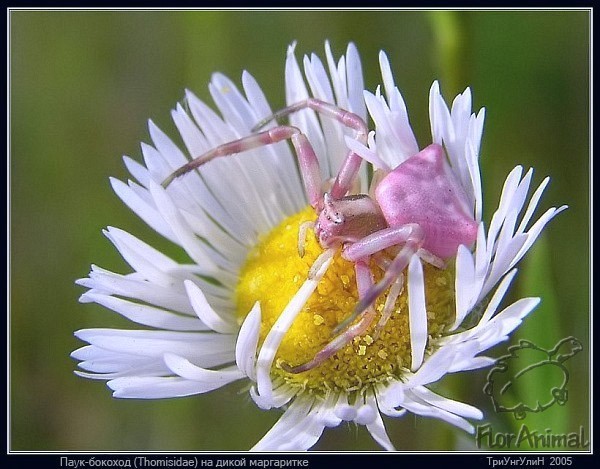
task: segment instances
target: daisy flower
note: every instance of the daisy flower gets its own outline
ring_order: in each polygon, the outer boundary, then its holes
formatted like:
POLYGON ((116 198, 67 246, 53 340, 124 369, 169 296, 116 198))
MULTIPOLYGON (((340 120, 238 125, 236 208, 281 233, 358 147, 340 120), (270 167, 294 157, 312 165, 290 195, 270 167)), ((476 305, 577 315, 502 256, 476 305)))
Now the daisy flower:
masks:
MULTIPOLYGON (((394 450, 381 416, 398 417, 408 412, 442 420, 473 433, 472 421, 484 417, 479 409, 435 393, 427 387, 447 374, 490 366, 494 360, 481 354, 506 338, 538 304, 538 298, 523 298, 500 310, 501 301, 516 273, 516 266, 548 222, 566 207, 552 208, 532 223, 532 217, 548 181, 547 177, 527 201, 533 173, 517 166, 506 179, 498 207, 487 229, 482 221, 482 194, 478 158, 484 118, 484 109, 473 115, 469 88, 448 108, 435 81, 429 95, 432 141, 447 157, 446 169, 464 194, 460 202, 473 219, 473 246, 461 245, 445 265, 422 261, 423 252, 412 255, 406 269, 375 302, 371 311, 382 316, 332 354, 302 372, 292 372, 289 367, 311 361, 336 334, 338 325, 351 315, 359 298, 355 265, 335 251, 327 256, 309 225, 318 217, 306 194, 294 149, 286 141, 237 150, 238 155, 219 158, 175 178, 169 177, 190 160, 219 146, 252 134, 261 121, 266 129, 274 129, 273 112, 257 82, 245 71, 242 77, 243 94, 227 77, 215 73, 209 86, 218 114, 188 90, 184 106, 178 105, 171 113, 186 148, 184 152, 150 121, 152 145, 142 144, 144 165, 126 156, 125 163, 135 181, 110 180, 118 197, 159 234, 183 249, 191 261, 180 264, 124 230, 110 227, 104 232, 133 270, 126 274, 114 273, 93 265, 89 276, 77 282, 88 289, 79 300, 101 304, 143 327, 138 329, 83 329, 74 334, 88 344, 71 353, 79 363, 81 377, 106 380, 115 397, 146 399, 180 397, 212 391, 238 380, 246 380, 252 400, 262 409, 282 409, 281 418, 254 447, 255 451, 307 450, 317 442, 326 427, 334 427, 345 421, 365 426, 383 449, 394 450)), ((289 123, 305 134, 316 155, 321 178, 328 191, 350 149, 364 160, 350 193, 368 193, 386 173, 421 151, 411 128, 403 98, 396 87, 386 54, 379 54, 383 86, 373 94, 364 90, 360 59, 353 44, 336 63, 328 43, 325 63, 315 55, 304 57, 303 72, 290 45, 285 66, 286 102, 290 105, 314 98, 355 114, 366 122, 368 112, 376 128, 363 137, 337 120, 305 108, 289 114, 289 123)), ((369 264, 369 275, 378 282, 391 261, 384 255, 369 264)))

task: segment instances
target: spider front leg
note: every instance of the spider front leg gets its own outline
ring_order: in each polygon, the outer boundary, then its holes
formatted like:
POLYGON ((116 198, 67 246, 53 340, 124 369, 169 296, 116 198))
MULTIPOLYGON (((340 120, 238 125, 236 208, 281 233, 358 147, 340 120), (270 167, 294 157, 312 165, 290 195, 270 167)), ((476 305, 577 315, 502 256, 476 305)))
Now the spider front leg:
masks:
MULTIPOLYGON (((282 362, 281 367, 287 372, 295 374, 307 371, 318 366, 330 357, 350 343, 356 337, 364 333, 371 324, 375 317, 376 313, 374 308, 370 307, 365 310, 363 315, 357 323, 348 328, 341 334, 336 337, 317 353, 312 360, 303 364, 292 367, 282 362)), ((368 265, 368 259, 363 259, 355 264, 356 279, 358 288, 359 298, 367 292, 373 287, 373 280, 371 271, 368 265)))
POLYGON ((217 158, 229 156, 276 143, 285 140, 291 140, 296 152, 302 178, 307 196, 312 207, 319 211, 321 206, 322 196, 321 188, 322 184, 318 160, 311 145, 306 136, 298 128, 291 126, 279 126, 271 129, 244 137, 237 140, 220 145, 187 163, 176 170, 161 183, 165 189, 177 178, 217 158))
POLYGON ((279 110, 264 119, 254 126, 252 131, 256 132, 270 122, 307 108, 336 120, 344 125, 357 131, 359 140, 366 142, 368 129, 363 119, 358 115, 343 109, 333 104, 313 98, 310 98, 293 104, 279 110))
MULTIPOLYGON (((263 127, 271 121, 284 117, 307 108, 337 121, 343 125, 356 131, 355 138, 363 144, 367 143, 368 128, 364 120, 358 115, 340 108, 337 106, 314 98, 310 98, 304 101, 298 102, 280 110, 258 123, 252 130, 255 131, 263 127)), ((347 155, 336 177, 330 192, 333 199, 338 199, 346 195, 351 188, 362 163, 362 157, 351 151, 347 155)))

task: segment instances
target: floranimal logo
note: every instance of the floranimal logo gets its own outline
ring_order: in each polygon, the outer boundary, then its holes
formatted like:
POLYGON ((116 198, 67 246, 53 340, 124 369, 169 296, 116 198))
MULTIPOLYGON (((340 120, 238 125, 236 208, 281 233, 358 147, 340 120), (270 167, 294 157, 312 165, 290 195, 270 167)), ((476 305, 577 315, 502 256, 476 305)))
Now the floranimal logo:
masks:
POLYGON ((569 374, 564 362, 580 352, 583 348, 581 342, 573 337, 568 337, 559 341, 552 349, 548 350, 539 347, 527 340, 521 340, 518 344, 508 348, 508 354, 500 357, 488 374, 487 382, 483 390, 491 399, 496 412, 512 412, 517 420, 524 419, 528 412, 536 413, 541 412, 555 404, 564 405, 568 399, 567 385, 569 380, 569 374), (528 393, 519 392, 519 390, 530 388, 533 383, 547 383, 547 387, 542 395, 533 396, 528 393))

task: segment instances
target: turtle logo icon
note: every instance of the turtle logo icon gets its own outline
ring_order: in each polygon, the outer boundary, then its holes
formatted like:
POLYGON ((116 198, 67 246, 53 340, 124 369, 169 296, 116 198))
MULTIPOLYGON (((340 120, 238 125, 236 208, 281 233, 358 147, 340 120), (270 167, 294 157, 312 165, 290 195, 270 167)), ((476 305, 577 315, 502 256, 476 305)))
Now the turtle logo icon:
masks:
POLYGON ((567 402, 569 392, 566 388, 569 378, 569 374, 563 363, 583 349, 580 341, 573 337, 568 337, 561 340, 550 350, 543 349, 526 340, 521 340, 518 344, 508 348, 508 354, 500 357, 488 374, 486 384, 483 390, 485 394, 490 395, 495 412, 512 412, 516 420, 524 419, 528 412, 537 413, 545 410, 554 404, 563 405, 567 402), (519 391, 531 387, 531 383, 548 383, 544 395, 530 396, 519 391))

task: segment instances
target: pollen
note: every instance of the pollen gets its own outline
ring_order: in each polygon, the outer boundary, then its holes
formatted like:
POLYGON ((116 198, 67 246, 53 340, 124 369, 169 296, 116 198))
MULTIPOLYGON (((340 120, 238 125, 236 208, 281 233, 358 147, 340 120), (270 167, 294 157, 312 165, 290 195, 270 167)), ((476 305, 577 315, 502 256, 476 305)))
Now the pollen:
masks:
POLYGON ((317 314, 316 313, 313 317, 313 323, 317 326, 324 324, 325 320, 321 315, 317 314))
MULTIPOLYGON (((394 304, 392 314, 381 330, 375 330, 385 303, 387 292, 380 296, 375 304, 377 315, 371 325, 363 335, 356 338, 320 365, 303 373, 293 374, 286 371, 280 364, 295 366, 308 362, 335 337, 334 328, 351 314, 358 300, 354 264, 343 259, 338 252, 323 278, 288 331, 279 347, 271 371, 272 379, 282 379, 289 385, 319 396, 326 396, 330 391, 364 392, 366 386, 402 378, 405 369, 410 366, 411 360, 407 289, 405 288, 394 304)), ((264 236, 249 254, 240 272, 236 293, 236 302, 239 320, 243 320, 256 301, 260 301, 262 321, 259 336, 259 348, 282 311, 306 279, 310 268, 322 250, 312 231, 307 232, 304 257, 298 254, 298 234, 301 223, 316 219, 315 211, 310 207, 288 218, 264 236)), ((454 272, 450 262, 445 270, 423 263, 429 335, 434 338, 443 334, 454 320, 454 272)), ((373 264, 372 268, 375 281, 382 277, 383 271, 373 264)))

